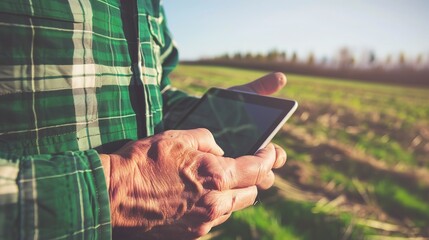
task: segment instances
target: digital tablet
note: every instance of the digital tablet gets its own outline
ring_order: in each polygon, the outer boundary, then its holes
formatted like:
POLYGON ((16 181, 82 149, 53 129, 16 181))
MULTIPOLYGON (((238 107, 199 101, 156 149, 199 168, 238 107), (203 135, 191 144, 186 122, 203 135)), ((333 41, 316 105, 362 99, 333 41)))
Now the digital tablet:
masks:
POLYGON ((226 157, 236 157, 255 154, 257 150, 266 146, 272 139, 286 121, 293 113, 297 107, 297 102, 293 100, 270 97, 230 90, 215 88, 210 88, 199 101, 182 120, 181 119, 175 129, 180 129, 185 130, 199 128, 206 128, 211 131, 217 143, 224 151, 226 157))

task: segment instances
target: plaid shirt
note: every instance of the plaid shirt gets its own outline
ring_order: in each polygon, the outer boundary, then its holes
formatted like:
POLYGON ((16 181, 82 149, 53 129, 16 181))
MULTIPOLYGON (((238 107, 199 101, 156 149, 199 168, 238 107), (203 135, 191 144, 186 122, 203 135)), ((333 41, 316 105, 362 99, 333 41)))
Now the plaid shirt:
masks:
POLYGON ((177 51, 173 44, 166 25, 162 7, 159 2, 151 0, 0 0, 0 239, 111 239, 109 201, 103 170, 98 154, 113 152, 125 142, 152 135, 173 124, 194 99, 170 87, 168 75, 177 63, 177 51))

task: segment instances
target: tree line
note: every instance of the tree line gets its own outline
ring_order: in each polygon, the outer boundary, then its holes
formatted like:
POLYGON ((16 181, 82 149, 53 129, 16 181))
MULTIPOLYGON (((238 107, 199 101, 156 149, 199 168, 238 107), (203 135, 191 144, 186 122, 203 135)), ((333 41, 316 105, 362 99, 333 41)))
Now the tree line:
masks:
POLYGON ((354 51, 346 47, 342 47, 336 52, 333 57, 329 58, 325 56, 318 58, 316 56, 313 52, 309 52, 307 56, 298 56, 298 52, 293 52, 289 53, 275 49, 270 50, 266 53, 238 52, 231 54, 227 53, 211 58, 206 58, 201 60, 214 60, 263 62, 284 63, 292 64, 317 65, 321 67, 334 68, 383 68, 387 69, 400 68, 406 68, 425 69, 429 68, 429 52, 425 57, 425 54, 421 53, 416 56, 408 56, 403 52, 396 54, 390 54, 384 57, 377 57, 375 52, 370 50, 364 50, 359 54, 355 54, 354 51))
POLYGON ((373 51, 368 51, 364 52, 357 58, 353 51, 347 48, 340 48, 335 55, 330 59, 326 57, 318 58, 311 51, 306 57, 299 56, 295 51, 289 54, 284 51, 272 50, 265 53, 243 53, 225 54, 215 57, 201 59, 197 61, 192 61, 184 62, 184 64, 199 64, 225 66, 268 71, 281 71, 287 73, 291 73, 338 78, 343 79, 350 79, 374 82, 389 83, 408 85, 429 86, 429 55, 420 54, 415 58, 408 57, 403 53, 399 53, 397 56, 389 55, 384 59, 378 58, 373 51))

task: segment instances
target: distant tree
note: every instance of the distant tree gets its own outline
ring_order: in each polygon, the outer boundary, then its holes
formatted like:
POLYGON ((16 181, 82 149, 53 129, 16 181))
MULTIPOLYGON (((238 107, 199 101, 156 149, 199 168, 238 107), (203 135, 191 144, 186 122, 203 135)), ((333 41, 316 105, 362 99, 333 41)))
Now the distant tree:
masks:
POLYGON ((325 56, 324 55, 321 59, 321 65, 326 65, 328 62, 328 58, 325 56))
POLYGON ((402 51, 399 55, 399 65, 402 67, 406 65, 406 59, 404 51, 403 53, 402 51))
POLYGON ((280 52, 276 49, 274 49, 268 52, 266 57, 268 61, 278 61, 280 54, 280 52))
POLYGON ((230 58, 229 54, 227 53, 223 54, 218 57, 218 59, 223 60, 229 60, 230 58))
POLYGON ((385 63, 386 65, 390 65, 392 62, 392 57, 389 53, 389 55, 387 55, 385 63))
POLYGON ((374 51, 370 51, 369 54, 368 63, 369 65, 373 65, 375 63, 376 59, 376 55, 374 51))
POLYGON ((257 53, 254 58, 255 58, 255 60, 259 61, 263 61, 264 60, 264 56, 260 53, 257 53))
POLYGON ((307 64, 310 65, 314 65, 315 61, 315 57, 313 52, 310 52, 308 57, 307 64))
POLYGON ((416 65, 422 65, 423 63, 423 54, 418 54, 417 58, 416 59, 416 65))
POLYGON ((298 59, 298 56, 296 52, 293 52, 291 59, 292 64, 293 63, 297 63, 298 59))
POLYGON ((352 67, 355 61, 354 57, 350 49, 346 47, 342 47, 344 48, 340 48, 338 52, 338 61, 341 68, 347 68, 352 67))
POLYGON ((355 63, 355 67, 363 68, 374 67, 374 66, 376 62, 376 57, 375 52, 371 49, 362 49, 359 60, 355 59, 356 60, 358 60, 355 63))
POLYGON ((356 61, 355 57, 353 56, 352 56, 349 61, 350 65, 351 66, 355 65, 356 61))
POLYGON ((283 51, 281 52, 279 57, 281 62, 286 62, 287 60, 287 55, 285 51, 283 51))
POLYGON ((245 60, 253 60, 253 54, 250 52, 249 52, 245 54, 244 57, 245 60))
POLYGON ((238 52, 234 54, 233 59, 236 60, 242 60, 242 58, 243 58, 241 53, 239 52, 238 52))

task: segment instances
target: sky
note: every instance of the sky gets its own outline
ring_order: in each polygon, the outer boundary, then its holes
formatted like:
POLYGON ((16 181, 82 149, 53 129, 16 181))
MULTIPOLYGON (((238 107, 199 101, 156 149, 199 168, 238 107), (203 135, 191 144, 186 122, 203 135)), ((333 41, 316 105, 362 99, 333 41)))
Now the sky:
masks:
POLYGON ((266 52, 273 49, 284 51, 288 53, 297 52, 298 56, 307 56, 311 51, 318 57, 333 57, 340 47, 347 47, 356 52, 368 51, 373 50, 379 58, 383 58, 390 54, 397 55, 402 52, 411 57, 422 53, 429 56, 429 1, 423 0, 326 0, 320 1, 298 0, 294 1, 286 0, 164 0, 163 2, 167 16, 168 25, 178 46, 181 60, 192 60, 204 57, 218 56, 224 53, 249 52, 266 52))

